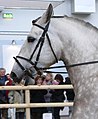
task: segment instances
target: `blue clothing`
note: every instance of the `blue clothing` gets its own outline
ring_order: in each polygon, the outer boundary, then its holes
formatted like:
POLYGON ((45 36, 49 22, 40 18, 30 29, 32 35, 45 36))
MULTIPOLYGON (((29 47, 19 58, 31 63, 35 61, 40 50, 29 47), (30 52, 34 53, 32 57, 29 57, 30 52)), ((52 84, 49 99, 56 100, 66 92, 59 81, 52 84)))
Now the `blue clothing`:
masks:
POLYGON ((0 77, 0 85, 4 86, 6 81, 8 80, 7 76, 6 75, 2 77, 0 77))
MULTIPOLYGON (((1 90, 0 93, 0 102, 2 103, 3 101, 3 103, 7 101, 6 90, 1 90)), ((8 80, 6 75, 2 77, 0 77, 0 86, 5 86, 5 82, 8 80)))
MULTIPOLYGON (((0 104, 4 104, 8 103, 8 99, 7 92, 6 90, 1 90, 0 93, 0 104)), ((0 109, 0 119, 2 119, 4 116, 4 119, 7 119, 8 115, 8 109, 0 109)), ((0 86, 5 86, 5 83, 8 79, 6 75, 1 77, 0 78, 0 86)))

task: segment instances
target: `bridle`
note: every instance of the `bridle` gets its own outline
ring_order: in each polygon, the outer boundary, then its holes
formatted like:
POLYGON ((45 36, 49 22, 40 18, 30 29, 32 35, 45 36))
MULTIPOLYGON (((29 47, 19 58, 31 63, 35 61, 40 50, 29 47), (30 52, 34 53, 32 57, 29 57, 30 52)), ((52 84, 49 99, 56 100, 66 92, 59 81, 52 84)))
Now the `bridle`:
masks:
POLYGON ((51 44, 51 42, 49 36, 47 32, 49 27, 50 21, 49 21, 45 27, 44 29, 42 26, 41 26, 37 24, 33 23, 33 25, 38 27, 43 30, 43 32, 36 46, 35 47, 35 48, 31 56, 30 55, 30 60, 33 58, 34 54, 38 47, 39 47, 39 50, 37 55, 36 60, 34 65, 36 66, 39 60, 40 55, 41 53, 42 47, 44 43, 45 37, 46 36, 50 47, 53 54, 55 58, 56 62, 58 62, 57 56, 56 55, 51 44), (40 44, 40 48, 39 46, 40 44))
MULTIPOLYGON (((31 68, 26 68, 22 65, 18 59, 21 59, 26 61, 34 67, 36 71, 38 71, 42 69, 43 68, 39 68, 37 67, 37 63, 38 63, 41 52, 45 39, 46 36, 48 41, 48 42, 52 52, 57 63, 58 61, 57 56, 56 55, 51 44, 51 42, 49 36, 47 32, 49 27, 50 21, 49 21, 45 27, 45 28, 37 24, 35 24, 35 20, 34 22, 32 22, 34 26, 36 26, 43 30, 43 32, 41 36, 38 41, 38 42, 35 47, 35 48, 32 53, 29 59, 26 58, 22 56, 19 56, 13 57, 21 69, 22 71, 23 69, 24 75, 28 75, 29 77, 33 78, 33 77, 30 71, 31 68), (32 62, 32 59, 38 47, 39 47, 39 52, 38 50, 37 56, 35 62, 32 62)), ((33 41, 33 37, 27 37, 29 38, 29 42, 32 42, 33 41)))
MULTIPOLYGON (((46 71, 47 69, 62 68, 66 67, 67 68, 79 66, 84 65, 93 64, 98 63, 98 61, 94 61, 81 63, 74 64, 61 66, 57 66, 46 68, 40 68, 42 67, 38 68, 37 66, 37 62, 38 63, 42 48, 44 44, 45 37, 47 37, 48 42, 52 52, 57 63, 58 61, 57 56, 56 55, 51 44, 51 42, 49 36, 47 32, 49 27, 50 21, 49 21, 45 27, 45 28, 35 23, 36 21, 35 20, 32 22, 34 26, 38 27, 43 30, 43 32, 41 36, 38 41, 38 42, 35 47, 35 48, 32 53, 29 59, 26 58, 22 56, 18 56, 14 57, 15 60, 19 66, 24 72, 24 75, 28 75, 29 77, 34 78, 32 75, 31 71, 32 72, 31 70, 30 72, 31 68, 32 67, 28 68, 28 69, 23 66, 18 59, 21 59, 26 61, 34 67, 36 71, 44 70, 42 71, 46 72, 48 72, 52 73, 50 72, 55 73, 59 73, 57 72, 47 71, 46 71), (32 62, 32 59, 38 47, 39 47, 39 49, 35 62, 32 62)), ((33 41, 33 37, 29 37, 29 42, 32 42, 33 41)), ((64 72, 62 73, 67 73, 68 72, 64 72)), ((63 72, 59 72, 60 73, 61 73, 63 72)))

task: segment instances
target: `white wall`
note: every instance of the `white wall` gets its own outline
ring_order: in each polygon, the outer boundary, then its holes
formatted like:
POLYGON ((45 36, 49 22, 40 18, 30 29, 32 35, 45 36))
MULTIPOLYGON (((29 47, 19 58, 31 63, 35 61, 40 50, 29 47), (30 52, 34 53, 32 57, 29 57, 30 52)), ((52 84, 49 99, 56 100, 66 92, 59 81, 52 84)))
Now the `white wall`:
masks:
POLYGON ((14 63, 14 60, 13 55, 14 57, 17 56, 19 51, 21 47, 21 45, 4 45, 2 46, 3 54, 3 58, 2 56, 3 60, 3 66, 6 70, 6 74, 7 73, 11 72, 12 67, 14 63))
MULTIPOLYGON (((16 40, 17 44, 19 45, 23 44, 24 40, 26 39, 27 35, 1 35, 1 31, 18 31, 18 32, 20 31, 29 32, 32 24, 32 20, 40 16, 41 16, 44 11, 45 10, 15 10, 7 9, 1 12, 0 13, 0 67, 4 66, 3 65, 3 56, 2 45, 10 45, 12 40, 16 40), (3 19, 2 16, 3 13, 13 13, 13 19, 7 20, 8 19, 3 19)), ((55 15, 59 16, 57 15, 63 16, 61 15, 66 15, 79 18, 89 22, 96 26, 97 28, 98 26, 98 0, 96 0, 96 12, 91 14, 84 14, 76 15, 71 13, 72 4, 72 0, 65 0, 65 2, 56 8, 54 10, 54 15, 55 15)))

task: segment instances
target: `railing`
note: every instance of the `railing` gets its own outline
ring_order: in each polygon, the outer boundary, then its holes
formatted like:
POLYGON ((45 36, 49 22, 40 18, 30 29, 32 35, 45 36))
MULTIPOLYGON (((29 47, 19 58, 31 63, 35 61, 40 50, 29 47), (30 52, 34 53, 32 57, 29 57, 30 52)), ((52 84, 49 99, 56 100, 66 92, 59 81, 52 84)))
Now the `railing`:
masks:
POLYGON ((35 85, 31 85, 27 86, 0 86, 0 90, 25 90, 25 103, 21 104, 0 104, 0 108, 26 108, 26 119, 30 119, 30 108, 32 107, 36 107, 34 108, 39 107, 62 107, 69 106, 73 106, 73 102, 68 102, 58 103, 60 102, 52 103, 30 103, 30 90, 37 90, 42 89, 40 90, 47 89, 73 89, 73 86, 71 85, 43 85, 39 86, 35 85))

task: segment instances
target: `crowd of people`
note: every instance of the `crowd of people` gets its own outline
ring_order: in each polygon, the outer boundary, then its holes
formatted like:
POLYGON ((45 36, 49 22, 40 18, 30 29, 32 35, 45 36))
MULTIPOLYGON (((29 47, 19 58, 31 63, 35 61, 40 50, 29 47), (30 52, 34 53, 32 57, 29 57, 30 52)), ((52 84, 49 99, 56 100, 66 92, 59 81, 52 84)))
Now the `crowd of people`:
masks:
MULTIPOLYGON (((36 89, 38 90, 30 90, 30 103, 39 103, 60 102, 64 102, 65 98, 67 95, 67 100, 69 101, 73 101, 75 95, 73 90, 71 89, 47 89, 41 90, 36 89), (65 95, 64 91, 66 91, 66 95, 65 97, 64 93, 65 95)), ((52 73, 48 73, 45 75, 37 75, 35 78, 35 84, 33 85, 39 85, 37 86, 44 85, 60 85, 71 84, 70 78, 68 77, 65 78, 65 83, 63 76, 60 74, 56 74, 54 77, 52 73)), ((6 104, 10 103, 11 104, 20 104, 25 102, 24 93, 24 91, 23 90, 17 91, 19 90, 14 91, 2 90, 0 90, 0 104, 6 104)), ((42 119, 43 115, 43 113, 52 113, 53 117, 53 119, 60 119, 60 110, 63 110, 64 107, 46 107, 48 108, 42 107, 43 108, 39 107, 41 108, 32 108, 30 109, 31 113, 31 119, 42 119)), ((6 72, 5 68, 0 68, 0 86, 10 86, 14 84, 13 82, 14 82, 12 78, 11 80, 10 74, 6 74, 6 72)), ((25 109, 21 108, 17 108, 14 110, 16 117, 15 115, 15 119, 25 119, 25 109)), ((8 114, 8 109, 6 108, 2 109, 0 109, 0 119, 12 119, 8 114)), ((25 81, 23 79, 18 85, 25 85, 25 81)), ((72 113, 73 108, 71 107, 69 107, 69 114, 72 113)))

